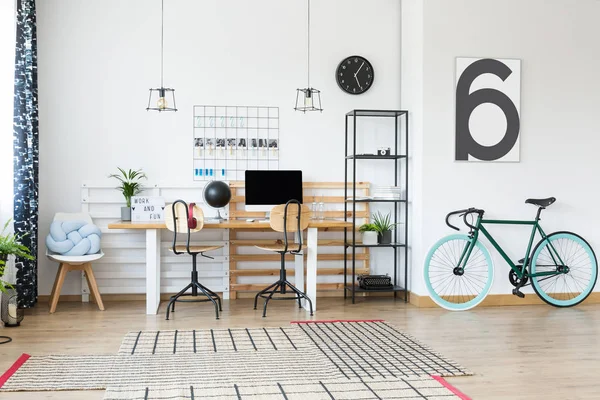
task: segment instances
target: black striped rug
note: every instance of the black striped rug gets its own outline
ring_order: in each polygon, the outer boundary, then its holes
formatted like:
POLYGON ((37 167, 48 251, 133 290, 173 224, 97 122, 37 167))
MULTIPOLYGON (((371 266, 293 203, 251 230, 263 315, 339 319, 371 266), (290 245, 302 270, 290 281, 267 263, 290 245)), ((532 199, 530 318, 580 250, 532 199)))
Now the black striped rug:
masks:
POLYGON ((469 371, 383 321, 306 321, 293 323, 289 328, 222 329, 172 331, 139 331, 126 334, 117 355, 57 356, 35 356, 26 358, 0 378, 0 391, 88 390, 108 388, 105 399, 192 399, 196 398, 269 399, 386 399, 390 398, 421 399, 464 398, 437 376, 470 375, 469 371))

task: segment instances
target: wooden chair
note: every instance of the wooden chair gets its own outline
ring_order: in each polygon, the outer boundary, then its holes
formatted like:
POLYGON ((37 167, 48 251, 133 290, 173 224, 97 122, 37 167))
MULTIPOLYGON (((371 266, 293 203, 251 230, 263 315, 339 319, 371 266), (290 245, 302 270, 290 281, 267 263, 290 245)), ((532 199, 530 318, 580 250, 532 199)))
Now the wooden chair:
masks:
MULTIPOLYGON (((101 311, 105 310, 103 303, 92 268, 91 263, 103 257, 104 253, 100 251, 96 254, 77 256, 66 256, 54 253, 46 249, 46 256, 50 259, 59 263, 59 266, 53 288, 51 293, 49 305, 50 309, 50 313, 54 313, 56 310, 63 284, 68 272, 76 270, 85 272, 86 279, 91 293, 101 311)), ((85 221, 93 225, 92 217, 87 213, 57 213, 54 217, 54 221, 85 221)))
POLYGON ((175 302, 201 302, 212 301, 215 307, 216 315, 216 319, 219 319, 219 311, 222 311, 221 299, 218 295, 199 283, 198 279, 197 264, 197 255, 213 259, 203 254, 205 252, 222 248, 222 245, 206 245, 202 246, 194 245, 190 245, 191 233, 200 231, 203 227, 204 223, 204 215, 202 209, 193 203, 187 204, 182 200, 177 200, 171 205, 166 207, 165 222, 168 229, 174 233, 172 246, 170 250, 177 255, 186 253, 192 256, 192 264, 191 283, 175 295, 171 297, 167 307, 166 316, 166 320, 169 320, 170 312, 175 312, 175 302), (185 245, 177 245, 177 233, 187 233, 187 240, 185 245), (195 297, 199 296, 198 291, 199 289, 206 298, 189 300, 179 299, 181 297, 188 296, 195 297), (186 293, 190 288, 192 293, 186 293))
POLYGON ((261 291, 255 296, 254 303, 254 308, 256 311, 258 298, 260 297, 265 299, 263 311, 263 317, 266 317, 266 312, 268 303, 271 299, 276 300, 297 300, 301 309, 301 299, 306 299, 309 303, 311 317, 313 314, 312 302, 308 296, 289 282, 286 277, 285 260, 286 253, 297 255, 301 253, 306 247, 302 241, 302 233, 308 226, 310 218, 310 209, 306 206, 301 204, 296 200, 291 200, 284 204, 276 206, 272 209, 270 216, 270 222, 271 228, 275 231, 284 233, 284 240, 271 245, 254 246, 263 250, 279 253, 281 257, 280 279, 276 282, 261 291), (298 239, 298 243, 288 243, 288 232, 293 232, 298 239), (289 288, 295 296, 272 297, 276 294, 286 295, 289 288))

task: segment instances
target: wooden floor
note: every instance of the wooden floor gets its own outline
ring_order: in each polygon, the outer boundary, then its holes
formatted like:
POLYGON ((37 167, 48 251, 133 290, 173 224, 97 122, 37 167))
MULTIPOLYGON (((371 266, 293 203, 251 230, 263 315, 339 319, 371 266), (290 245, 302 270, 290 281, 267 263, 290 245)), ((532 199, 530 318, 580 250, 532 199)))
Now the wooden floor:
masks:
MULTIPOLYGON (((314 319, 384 319, 473 371, 476 376, 447 379, 465 393, 475 399, 600 399, 600 305, 581 305, 571 309, 559 309, 548 306, 531 306, 480 308, 466 312, 452 313, 439 309, 419 309, 402 302, 384 298, 359 299, 355 306, 338 298, 324 298, 319 300, 319 311, 314 319)), ((143 302, 105 303, 106 311, 100 312, 93 304, 59 303, 57 313, 49 316, 46 303, 28 312, 21 328, 0 329, 0 334, 13 336, 13 343, 0 346, 0 370, 4 372, 21 353, 36 355, 53 354, 113 354, 117 352, 122 338, 128 331, 163 329, 196 329, 238 327, 287 326, 291 320, 306 320, 308 315, 286 302, 275 303, 269 306, 269 317, 261 318, 260 311, 253 311, 250 300, 224 301, 224 315, 218 322, 214 318, 213 309, 207 304, 180 304, 173 320, 164 321, 164 303, 158 316, 145 316, 143 302)), ((3 393, 1 399, 102 399, 103 391, 88 392, 3 393)))

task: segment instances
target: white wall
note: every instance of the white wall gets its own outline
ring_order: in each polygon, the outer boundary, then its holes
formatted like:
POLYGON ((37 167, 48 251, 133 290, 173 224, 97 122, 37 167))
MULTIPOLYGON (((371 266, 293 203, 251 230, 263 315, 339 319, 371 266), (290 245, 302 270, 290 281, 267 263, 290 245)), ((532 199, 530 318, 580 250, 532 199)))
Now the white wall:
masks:
MULTIPOLYGON (((40 134, 40 237, 45 237, 53 213, 80 210, 80 186, 83 181, 101 181, 118 166, 144 169, 155 183, 191 183, 192 106, 196 104, 219 105, 268 105, 280 107, 281 141, 280 168, 302 169, 306 181, 343 181, 343 155, 344 113, 355 108, 400 108, 400 2, 392 0, 372 0, 367 7, 361 0, 316 0, 312 2, 312 53, 311 84, 323 92, 323 114, 300 114, 293 111, 296 88, 306 86, 306 0, 256 0, 251 2, 242 0, 165 0, 165 85, 176 88, 178 114, 145 112, 148 89, 159 85, 160 0, 134 0, 46 0, 38 3, 40 134), (338 88, 334 78, 335 69, 343 57, 357 53, 369 58, 377 73, 372 90, 360 96, 346 95, 338 88)), ((39 268, 40 294, 49 294, 57 266, 41 257, 39 268)), ((80 279, 70 276, 63 293, 79 293, 80 279)), ((46 250, 40 245, 40 255, 46 250)))
MULTIPOLYGON (((542 225, 547 232, 562 229, 575 231, 587 238, 593 247, 600 250, 600 235, 595 225, 600 219, 600 210, 596 205, 599 192, 595 179, 598 169, 600 86, 600 59, 596 51, 600 28, 596 20, 600 12, 600 2, 593 0, 507 0, 500 2, 492 0, 425 0, 423 14, 423 149, 422 170, 423 249, 427 250, 438 238, 453 231, 444 225, 444 216, 450 210, 474 206, 487 210, 486 217, 494 218, 533 219, 536 208, 523 202, 526 198, 554 196, 559 200, 542 214, 542 225), (517 58, 522 60, 521 125, 521 163, 454 163, 454 102, 455 60, 457 56, 517 58)), ((527 228, 491 227, 491 231, 515 261, 524 256, 527 233, 527 228)), ((509 268, 498 255, 494 254, 496 277, 492 293, 510 293, 511 287, 507 280, 509 268)), ((414 253, 412 289, 421 294, 426 294, 422 276, 422 266, 425 252, 414 253)))

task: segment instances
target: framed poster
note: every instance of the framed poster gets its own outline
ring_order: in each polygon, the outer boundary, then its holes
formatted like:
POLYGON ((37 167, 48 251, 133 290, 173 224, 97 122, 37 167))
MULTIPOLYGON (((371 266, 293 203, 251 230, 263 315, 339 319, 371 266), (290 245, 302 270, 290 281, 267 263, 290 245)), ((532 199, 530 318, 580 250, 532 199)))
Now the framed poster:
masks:
POLYGON ((521 85, 521 59, 464 58, 458 57, 456 61, 456 76, 455 99, 456 103, 455 130, 455 161, 476 161, 519 162, 520 158, 520 107, 521 85))

